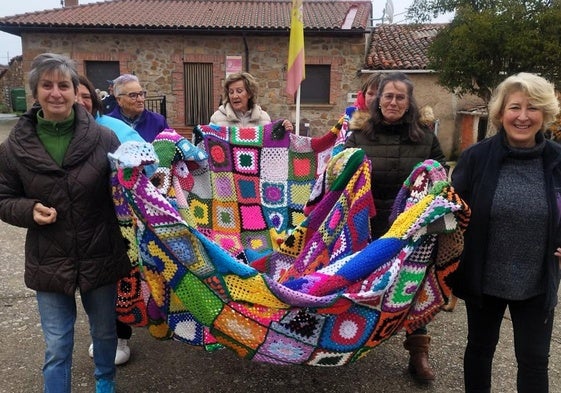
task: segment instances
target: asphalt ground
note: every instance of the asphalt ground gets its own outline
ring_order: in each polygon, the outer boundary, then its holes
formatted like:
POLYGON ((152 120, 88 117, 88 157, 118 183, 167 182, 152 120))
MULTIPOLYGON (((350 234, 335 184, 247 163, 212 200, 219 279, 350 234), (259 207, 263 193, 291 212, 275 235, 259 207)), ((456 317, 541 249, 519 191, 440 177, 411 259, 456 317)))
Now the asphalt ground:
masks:
MULTIPOLYGON (((430 358, 438 378, 431 384, 418 384, 407 372, 408 355, 403 346, 404 333, 400 332, 371 351, 366 357, 351 365, 337 368, 321 368, 297 366, 286 367, 255 363, 239 358, 227 349, 212 353, 208 353, 179 342, 158 340, 150 336, 145 328, 134 328, 130 345, 132 352, 131 360, 117 369, 117 393, 203 392, 292 393, 332 392, 343 393, 427 392, 444 393, 463 392, 462 358, 466 340, 466 321, 464 304, 460 299, 454 312, 440 312, 429 326, 432 342, 430 358)), ((25 393, 42 391, 42 376, 41 371, 44 347, 34 292, 26 288, 23 279, 25 230, 0 222, 0 393, 25 393)), ((90 342, 86 316, 78 300, 78 316, 76 327, 73 363, 73 392, 94 392, 93 363, 86 352, 90 342)), ((493 393, 516 392, 516 366, 513 351, 511 323, 507 314, 502 327, 501 337, 494 360, 493 393)), ((559 318, 555 321, 550 360, 550 392, 561 393, 561 322, 559 318)), ((13 116, 0 115, 0 140, 4 139, 16 120, 13 116)))

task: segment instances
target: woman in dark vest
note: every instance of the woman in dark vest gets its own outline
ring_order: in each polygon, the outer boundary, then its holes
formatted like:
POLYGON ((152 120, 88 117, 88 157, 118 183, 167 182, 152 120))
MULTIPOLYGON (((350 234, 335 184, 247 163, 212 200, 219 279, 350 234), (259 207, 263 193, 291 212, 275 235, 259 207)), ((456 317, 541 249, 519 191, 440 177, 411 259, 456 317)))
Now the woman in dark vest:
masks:
MULTIPOLYGON (((433 159, 445 165, 445 158, 438 140, 429 126, 422 121, 416 101, 413 94, 413 83, 405 74, 397 72, 383 76, 378 88, 377 96, 368 109, 370 116, 353 116, 349 127, 351 132, 345 144, 346 147, 362 148, 372 163, 372 190, 377 214, 371 221, 372 238, 376 239, 385 233, 390 227, 390 215, 394 201, 402 185, 416 164, 427 159, 433 159)), ((406 335, 404 346, 410 352, 409 370, 417 379, 424 382, 434 380, 435 375, 428 361, 430 338, 425 327, 406 335)))

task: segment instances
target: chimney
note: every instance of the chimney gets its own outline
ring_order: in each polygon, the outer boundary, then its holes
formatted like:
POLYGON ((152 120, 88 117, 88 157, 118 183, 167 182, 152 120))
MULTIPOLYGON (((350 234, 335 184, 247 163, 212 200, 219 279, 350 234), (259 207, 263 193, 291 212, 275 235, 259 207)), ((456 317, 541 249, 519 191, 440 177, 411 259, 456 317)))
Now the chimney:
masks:
POLYGON ((64 7, 78 6, 79 0, 64 0, 64 7))

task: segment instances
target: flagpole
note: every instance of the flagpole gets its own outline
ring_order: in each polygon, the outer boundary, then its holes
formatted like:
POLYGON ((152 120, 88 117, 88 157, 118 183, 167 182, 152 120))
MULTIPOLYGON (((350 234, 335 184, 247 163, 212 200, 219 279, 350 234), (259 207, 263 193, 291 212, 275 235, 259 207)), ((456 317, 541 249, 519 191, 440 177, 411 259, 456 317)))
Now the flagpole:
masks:
POLYGON ((295 134, 299 136, 300 134, 300 104, 301 90, 301 86, 300 84, 297 91, 296 102, 295 125, 295 134))
POLYGON ((286 92, 292 96, 296 95, 296 108, 295 121, 296 125, 295 130, 296 135, 300 135, 300 111, 301 89, 301 84, 305 77, 305 64, 304 41, 303 10, 303 0, 292 0, 291 18, 287 69, 286 92))

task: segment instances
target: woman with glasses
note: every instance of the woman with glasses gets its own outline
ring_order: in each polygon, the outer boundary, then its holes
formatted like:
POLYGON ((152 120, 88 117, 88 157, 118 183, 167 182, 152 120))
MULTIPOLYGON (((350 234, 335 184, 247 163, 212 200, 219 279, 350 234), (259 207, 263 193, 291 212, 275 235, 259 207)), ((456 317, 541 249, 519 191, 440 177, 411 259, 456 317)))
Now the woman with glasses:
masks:
MULTIPOLYGON (((398 72, 384 75, 379 85, 376 98, 371 102, 368 108, 370 116, 353 116, 349 124, 350 133, 345 143, 346 147, 362 148, 372 162, 372 190, 377 214, 371 221, 371 232, 373 241, 386 233, 390 226, 390 214, 395 199, 402 185, 416 164, 427 159, 433 159, 445 165, 446 158, 434 133, 420 117, 419 110, 413 94, 413 83, 405 74, 398 72)), ((407 335, 404 345, 410 354, 409 371, 420 381, 424 382, 434 380, 435 375, 428 361, 430 338, 425 327, 407 335)))
POLYGON ((144 140, 152 143, 158 133, 169 127, 165 118, 161 114, 150 111, 145 108, 146 91, 142 89, 138 77, 130 74, 123 74, 114 80, 114 93, 117 101, 117 105, 113 111, 107 114, 110 116, 123 121, 137 131, 144 140))

